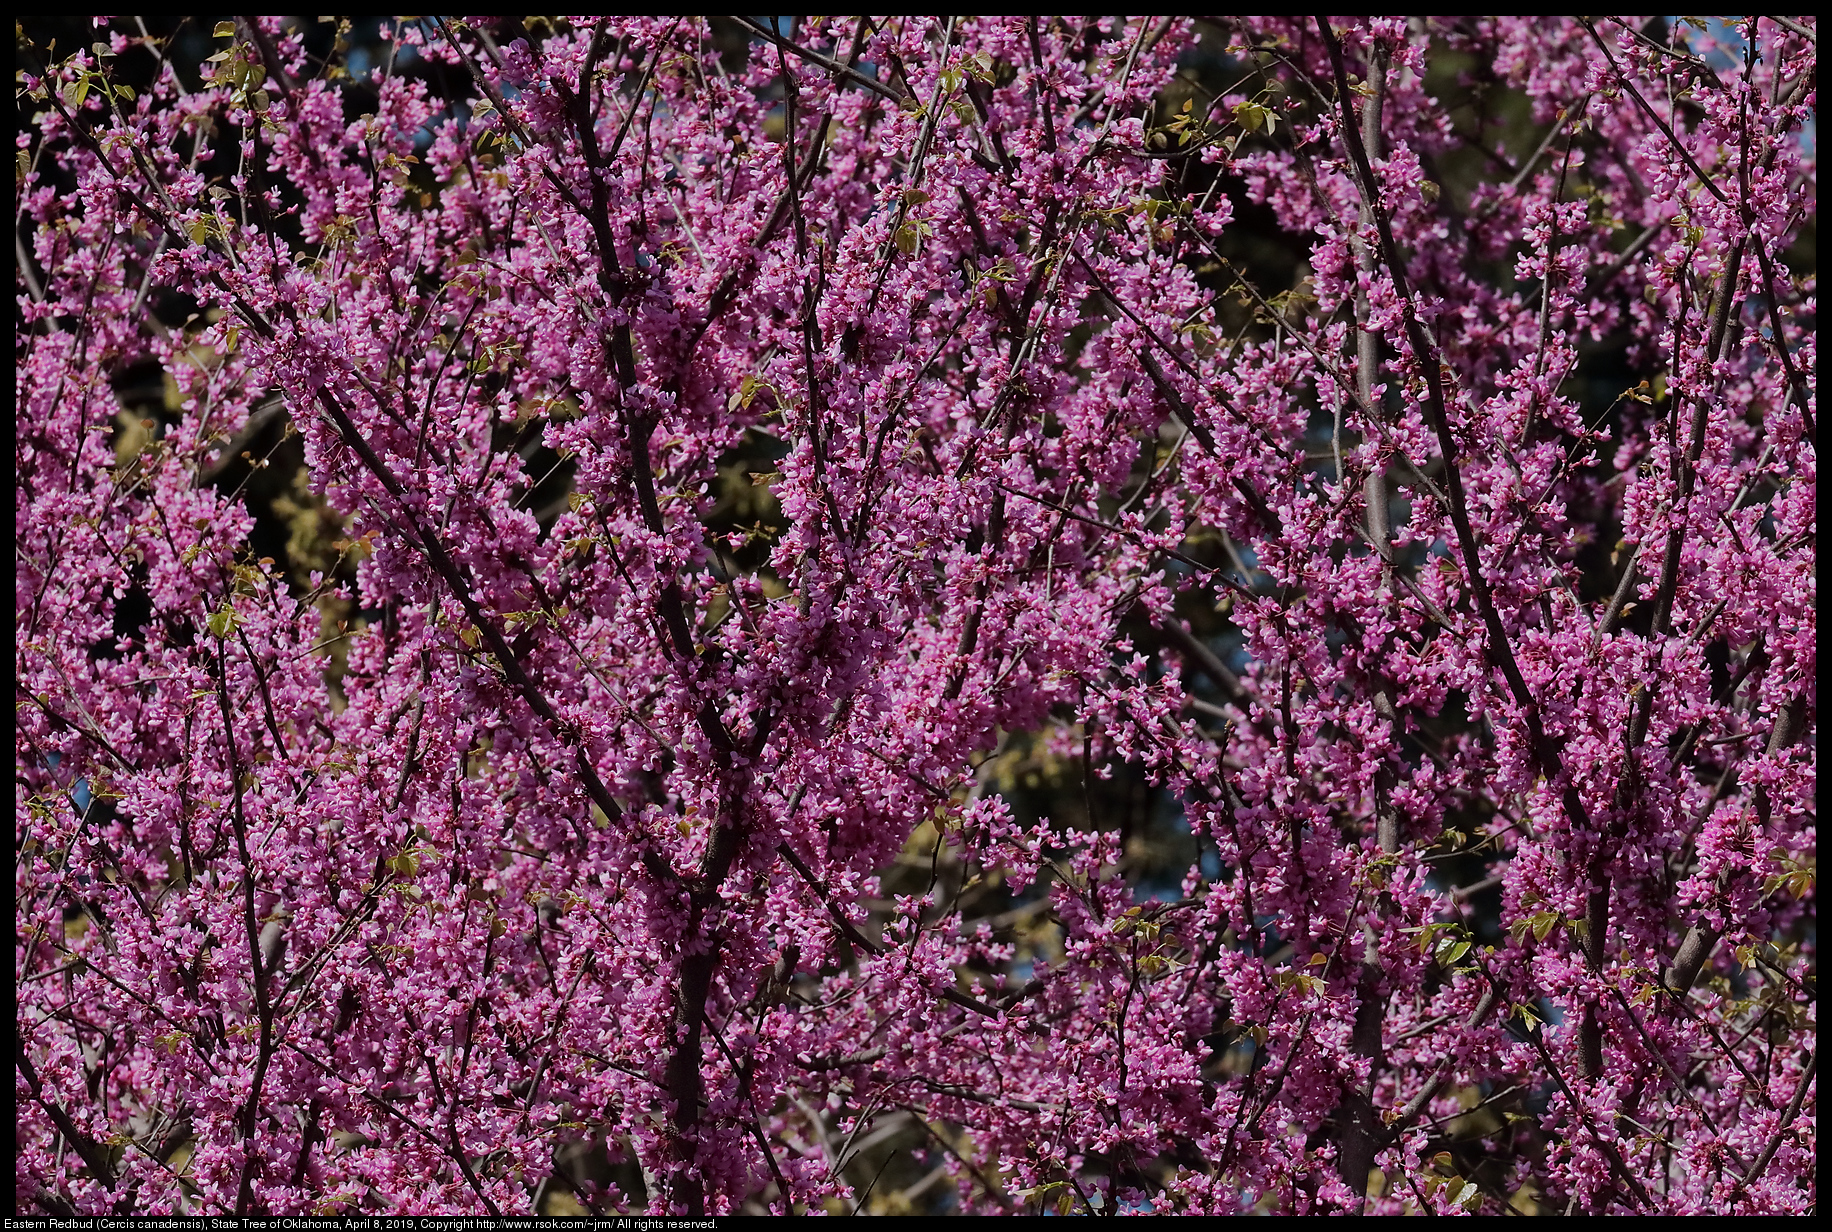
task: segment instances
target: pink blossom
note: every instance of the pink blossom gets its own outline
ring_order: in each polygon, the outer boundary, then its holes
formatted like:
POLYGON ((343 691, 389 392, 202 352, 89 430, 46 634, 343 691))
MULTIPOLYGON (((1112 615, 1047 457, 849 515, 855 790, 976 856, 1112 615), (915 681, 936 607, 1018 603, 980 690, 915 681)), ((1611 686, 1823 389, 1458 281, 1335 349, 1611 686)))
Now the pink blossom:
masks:
POLYGON ((58 1214, 553 1213, 560 1190, 587 1211, 1798 1214, 1814 1208, 1815 48, 1813 19, 793 18, 615 17, 224 21, 208 54, 117 17, 91 48, 23 49, 16 296, 16 1185, 20 1210, 58 1214), (1100 804, 1135 788, 1176 858, 1154 845, 1100 804))

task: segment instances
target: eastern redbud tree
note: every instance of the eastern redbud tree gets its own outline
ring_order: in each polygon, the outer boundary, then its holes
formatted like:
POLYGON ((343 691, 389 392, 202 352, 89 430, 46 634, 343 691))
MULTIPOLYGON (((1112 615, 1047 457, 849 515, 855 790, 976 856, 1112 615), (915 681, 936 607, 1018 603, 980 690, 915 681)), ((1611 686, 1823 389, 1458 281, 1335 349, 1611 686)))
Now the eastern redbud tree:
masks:
POLYGON ((1814 1207, 1815 20, 1215 18, 255 18, 20 27, 16 199, 16 1179, 19 1209, 63 1213, 611 1212, 1802 1213, 1814 1207))

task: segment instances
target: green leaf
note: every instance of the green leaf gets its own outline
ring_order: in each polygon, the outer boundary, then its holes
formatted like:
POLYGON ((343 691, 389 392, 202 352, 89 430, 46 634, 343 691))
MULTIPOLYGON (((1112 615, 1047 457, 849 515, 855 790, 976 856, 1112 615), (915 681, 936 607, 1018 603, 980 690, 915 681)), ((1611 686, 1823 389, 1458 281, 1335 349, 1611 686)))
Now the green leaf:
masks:
POLYGON ((906 256, 914 256, 923 237, 933 233, 928 223, 918 220, 907 220, 897 229, 894 238, 897 247, 906 256))
POLYGON ((774 387, 761 378, 751 374, 747 374, 742 378, 739 390, 728 405, 728 409, 739 407, 748 409, 759 393, 767 390, 774 395, 774 387))
POLYGON ((212 636, 221 639, 226 639, 241 623, 239 616, 231 606, 224 606, 211 614, 206 621, 207 629, 212 636))
POLYGON ((1404 931, 1416 931, 1419 935, 1417 946, 1418 954, 1424 955, 1433 949, 1434 944, 1439 944, 1438 933, 1455 926, 1442 922, 1426 923, 1415 930, 1408 929, 1404 931))
POLYGON ((213 32, 213 37, 232 37, 235 33, 236 28, 234 20, 227 20, 216 23, 213 32))
POLYGON ((1276 128, 1277 117, 1271 110, 1256 102, 1244 101, 1231 109, 1235 119, 1246 132, 1255 133, 1263 129, 1269 134, 1276 128))

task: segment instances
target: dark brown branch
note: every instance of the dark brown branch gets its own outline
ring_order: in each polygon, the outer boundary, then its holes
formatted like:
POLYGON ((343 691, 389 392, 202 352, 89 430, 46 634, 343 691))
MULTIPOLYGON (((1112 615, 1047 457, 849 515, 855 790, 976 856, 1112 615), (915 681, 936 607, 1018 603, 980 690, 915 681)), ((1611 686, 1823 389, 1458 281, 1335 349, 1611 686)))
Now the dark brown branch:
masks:
POLYGON ((1618 64, 1612 51, 1587 18, 1581 16, 1576 19, 1587 31, 1603 52, 1618 80, 1640 108, 1668 139, 1677 154, 1703 185, 1720 202, 1728 204, 1728 199, 1697 163, 1679 140, 1671 127, 1652 107, 1618 64))
POLYGON ((1624 607, 1633 593, 1639 576, 1638 567, 1641 544, 1637 543, 1630 550, 1622 566, 1622 574, 1603 615, 1598 623, 1594 640, 1599 645, 1613 631, 1624 607))
POLYGON ((41 1209, 54 1216, 61 1218, 75 1218, 77 1213, 73 1205, 62 1196, 43 1187, 37 1187, 32 1194, 31 1201, 41 1209))
MULTIPOLYGON (((1663 988, 1677 997, 1683 997, 1690 989, 1722 936, 1722 930, 1701 919, 1690 927, 1662 980, 1663 988)), ((1803 699, 1796 697, 1781 708, 1771 733, 1766 752, 1770 757, 1790 746, 1799 735, 1802 724, 1803 699)), ((1758 788, 1758 812, 1765 813, 1770 809, 1766 788, 1758 788)))
POLYGON ((1651 1213, 1658 1209, 1643 1185, 1628 1169, 1614 1144, 1598 1133, 1579 1099, 1567 1083, 1541 1037, 1541 1032, 1537 1024, 1527 1037, 1534 1046, 1547 1070, 1566 1097, 1572 1110, 1606 1160, 1612 1173, 1627 1186, 1645 1211, 1651 1213))
MULTIPOLYGON (((502 1212, 485 1191, 473 1167, 460 1148, 456 1149, 389 1101, 360 1086, 356 1092, 385 1114, 399 1121, 425 1139, 436 1148, 454 1159, 469 1185, 492 1216, 501 1219, 502 1212)), ((290 1041, 285 1041, 285 1047, 334 1080, 349 1086, 348 1079, 315 1056, 290 1041)))
POLYGON ((1776 1130, 1747 1171, 1743 1181, 1736 1188, 1733 1198, 1740 1198, 1747 1194, 1748 1186, 1758 1181, 1775 1154, 1792 1130, 1793 1123, 1799 1116, 1808 1091, 1815 1079, 1817 1052, 1809 1052, 1807 1062, 1788 1105, 1776 1130))
MULTIPOLYGON (((576 733, 576 727, 564 721, 538 689, 495 624, 483 612, 459 568, 441 542, 413 514, 400 481, 359 432, 335 395, 321 388, 317 398, 341 436, 395 500, 410 530, 431 564, 464 609, 467 619, 479 632, 502 667, 505 678, 554 735, 573 749, 576 766, 588 795, 612 822, 621 818, 624 813, 598 775, 576 733)), ((667 887, 678 880, 671 867, 646 843, 640 857, 645 868, 658 883, 667 887)))
POLYGON ((744 16, 734 16, 733 20, 751 33, 768 41, 781 49, 863 88, 867 89, 901 105, 907 97, 892 87, 845 64, 803 47, 744 16))
POLYGON ((78 1154, 90 1171, 107 1189, 112 1190, 116 1183, 117 1175, 105 1149, 77 1125, 58 1103, 45 1095, 40 1078, 26 1053, 24 1036, 16 1037, 16 1066, 30 1088, 34 1099, 44 1110, 59 1132, 78 1154))
MULTIPOLYGON (((1654 603, 1652 637, 1657 640, 1667 631, 1676 590, 1681 551, 1685 536, 1683 515, 1695 487, 1697 462, 1703 454, 1711 401, 1699 392, 1692 396, 1693 414, 1688 438, 1679 461, 1678 485, 1671 516, 1674 523, 1668 530, 1665 553, 1654 603)), ((1706 341, 1706 358, 1712 364, 1723 359, 1746 242, 1740 238, 1732 247, 1712 306, 1706 341)))
POLYGON ((239 1216, 249 1215, 254 1201, 253 1182, 260 1155, 252 1148, 260 1116, 260 1101, 274 1049, 273 1016, 267 964, 263 960, 260 942, 261 926, 257 917, 255 870, 248 846, 242 775, 233 732, 234 724, 229 701, 226 642, 219 638, 216 659, 217 693, 223 725, 229 773, 231 777, 233 830, 241 866, 242 907, 260 1035, 256 1060, 245 1103, 238 1118, 245 1156, 239 1179, 235 1213, 239 1216))
MULTIPOLYGON (((1450 1060, 1442 1061, 1433 1076, 1418 1093, 1400 1109, 1385 1130, 1384 1142, 1395 1141, 1422 1112, 1436 1094, 1449 1074, 1450 1060)), ((1465 1032, 1473 1030, 1486 1018, 1496 1002, 1496 984, 1488 979, 1477 1005, 1464 1023, 1465 1032)))
MULTIPOLYGON (((849 943, 875 957, 881 957, 885 952, 884 947, 866 937, 846 918, 844 913, 832 899, 827 886, 798 855, 788 843, 784 842, 777 847, 778 852, 816 892, 834 921, 839 932, 849 943)), ((953 988, 941 989, 938 995, 944 1000, 988 1017, 997 1017, 1003 1012, 953 988)))
POLYGON ((1244 704, 1248 698, 1239 679, 1211 649, 1194 636, 1184 624, 1173 616, 1157 621, 1158 626, 1186 657, 1202 670, 1237 704, 1244 704))
MULTIPOLYGON (((1515 659, 1483 569, 1457 460, 1460 452, 1448 419, 1440 360, 1435 347, 1419 319, 1387 211, 1379 205, 1379 189, 1357 125, 1340 44, 1326 18, 1319 17, 1318 26, 1335 71, 1343 129, 1364 199, 1368 202, 1378 229, 1382 256, 1402 305, 1406 334, 1426 385, 1426 409, 1443 457, 1451 515, 1470 585, 1489 639, 1490 649, 1527 723, 1535 754, 1549 780, 1564 772, 1557 748, 1546 738, 1536 704, 1515 659)), ((1589 816, 1572 792, 1567 803, 1577 805, 1573 820, 1589 830, 1589 816)))
POLYGON ((1756 236, 1755 244, 1758 260, 1763 273, 1764 287, 1774 344, 1782 364, 1790 393, 1800 413, 1808 436, 1815 435, 1814 421, 1809 404, 1809 397, 1804 376, 1795 367, 1793 355, 1786 341, 1776 288, 1777 279, 1766 245, 1756 236))
MULTIPOLYGON (((255 44, 267 73, 267 80, 275 86, 283 98, 289 98, 297 85, 285 68, 272 41, 260 27, 258 16, 237 16, 236 22, 239 29, 255 44)), ((308 142, 304 144, 307 152, 316 160, 317 154, 315 147, 308 142)))

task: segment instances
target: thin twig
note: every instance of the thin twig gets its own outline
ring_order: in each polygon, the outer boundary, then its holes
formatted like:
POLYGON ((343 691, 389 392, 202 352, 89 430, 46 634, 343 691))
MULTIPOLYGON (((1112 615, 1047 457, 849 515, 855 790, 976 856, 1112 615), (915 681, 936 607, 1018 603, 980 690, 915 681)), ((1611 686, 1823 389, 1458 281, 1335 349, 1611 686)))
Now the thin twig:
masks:
POLYGON ((901 105, 909 97, 890 86, 843 63, 803 47, 745 16, 734 16, 733 20, 752 34, 768 41, 777 47, 901 105))

